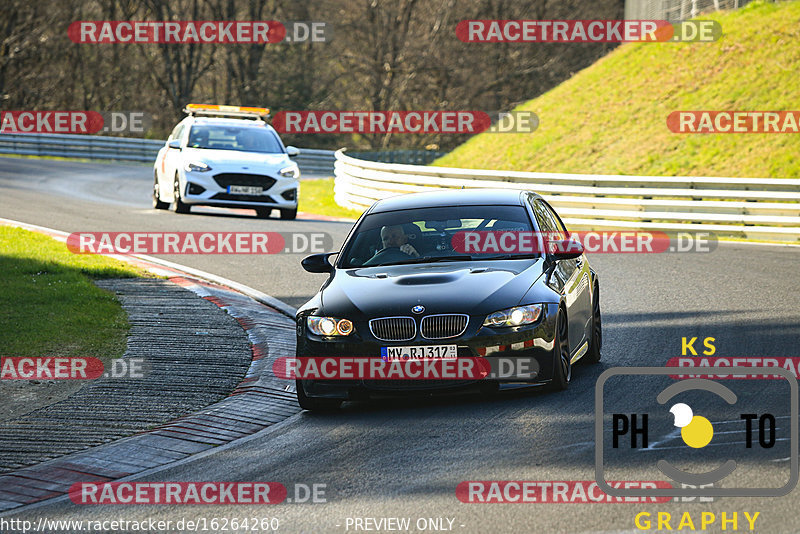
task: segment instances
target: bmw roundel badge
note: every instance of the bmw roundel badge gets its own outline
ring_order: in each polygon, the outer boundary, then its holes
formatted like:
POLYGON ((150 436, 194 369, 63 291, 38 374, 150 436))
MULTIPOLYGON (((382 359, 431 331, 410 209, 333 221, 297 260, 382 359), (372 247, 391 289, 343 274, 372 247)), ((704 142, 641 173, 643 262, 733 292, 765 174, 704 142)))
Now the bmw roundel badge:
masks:
POLYGON ((421 305, 414 305, 416 306, 412 307, 412 312, 416 314, 420 314, 424 312, 425 311, 425 307, 421 305))

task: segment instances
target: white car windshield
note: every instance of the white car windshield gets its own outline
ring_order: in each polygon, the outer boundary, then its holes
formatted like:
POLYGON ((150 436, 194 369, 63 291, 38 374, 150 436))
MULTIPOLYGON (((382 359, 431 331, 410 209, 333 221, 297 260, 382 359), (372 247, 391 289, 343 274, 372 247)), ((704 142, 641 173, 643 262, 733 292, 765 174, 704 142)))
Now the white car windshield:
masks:
POLYGON ((275 134, 263 127, 244 127, 217 125, 192 125, 187 146, 191 148, 228 150, 263 153, 285 153, 275 134))

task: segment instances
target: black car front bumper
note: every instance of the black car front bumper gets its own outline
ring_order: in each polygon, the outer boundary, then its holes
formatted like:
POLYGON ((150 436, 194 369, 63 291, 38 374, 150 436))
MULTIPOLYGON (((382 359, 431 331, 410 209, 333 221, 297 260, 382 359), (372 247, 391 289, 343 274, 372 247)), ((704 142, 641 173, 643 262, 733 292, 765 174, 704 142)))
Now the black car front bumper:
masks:
POLYGON ((464 334, 456 338, 432 341, 418 338, 407 342, 383 342, 372 337, 367 326, 367 321, 353 321, 356 327, 354 333, 343 339, 322 338, 309 333, 305 325, 305 316, 298 318, 297 357, 355 357, 380 358, 382 346, 415 346, 456 344, 458 358, 485 358, 492 368, 492 375, 485 380, 412 379, 298 380, 298 387, 302 387, 307 397, 353 400, 376 395, 396 395, 428 393, 440 391, 451 391, 485 385, 498 384, 501 388, 549 382, 553 378, 556 304, 548 304, 539 319, 535 324, 517 327, 493 328, 480 326, 484 317, 470 317, 470 325, 464 334))

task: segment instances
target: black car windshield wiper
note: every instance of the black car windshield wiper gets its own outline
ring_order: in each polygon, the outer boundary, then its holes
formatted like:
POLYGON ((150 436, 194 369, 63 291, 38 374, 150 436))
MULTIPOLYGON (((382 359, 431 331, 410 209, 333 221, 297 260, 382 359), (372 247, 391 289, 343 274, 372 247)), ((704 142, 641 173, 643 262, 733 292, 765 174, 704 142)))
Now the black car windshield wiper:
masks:
POLYGON ((451 256, 440 256, 432 257, 424 256, 426 257, 409 258, 408 260, 404 260, 392 262, 379 263, 370 265, 363 265, 362 267, 390 266, 395 265, 417 264, 422 263, 448 262, 449 261, 468 261, 473 259, 473 257, 469 255, 453 255, 451 256))

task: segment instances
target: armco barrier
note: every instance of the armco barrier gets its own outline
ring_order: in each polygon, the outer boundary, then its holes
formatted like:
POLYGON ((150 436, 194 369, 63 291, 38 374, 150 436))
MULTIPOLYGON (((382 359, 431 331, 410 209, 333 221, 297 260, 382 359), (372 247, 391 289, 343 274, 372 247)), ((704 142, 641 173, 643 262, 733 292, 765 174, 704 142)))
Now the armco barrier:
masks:
MULTIPOLYGON (((154 162, 159 149, 164 145, 165 141, 133 138, 87 135, 47 134, 18 134, 0 133, 0 154, 10 154, 52 156, 101 160, 116 160, 142 162, 154 162)), ((331 176, 333 172, 334 151, 311 149, 301 149, 300 155, 295 158, 303 174, 331 176)))
POLYGON ((335 153, 335 202, 344 207, 363 210, 377 200, 400 194, 443 188, 504 188, 536 191, 553 205, 570 229, 636 229, 670 231, 707 231, 726 236, 797 243, 800 239, 800 180, 699 177, 652 177, 613 175, 588 175, 466 169, 382 163, 360 160, 346 155, 340 150, 335 153))
POLYGON ((158 151, 166 141, 132 138, 86 135, 52 134, 22 134, 0 133, 0 153, 29 155, 54 156, 74 158, 139 161, 143 162, 154 161, 158 151))
POLYGON ((388 163, 395 163, 421 165, 426 165, 438 158, 444 156, 446 152, 427 150, 385 150, 383 151, 359 152, 349 152, 348 155, 358 159, 388 163))

